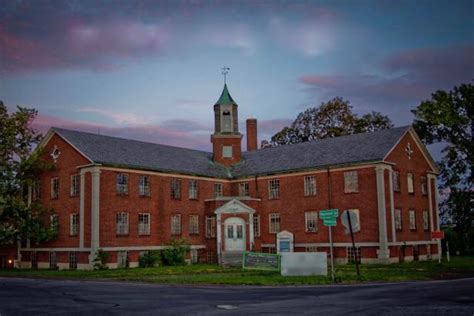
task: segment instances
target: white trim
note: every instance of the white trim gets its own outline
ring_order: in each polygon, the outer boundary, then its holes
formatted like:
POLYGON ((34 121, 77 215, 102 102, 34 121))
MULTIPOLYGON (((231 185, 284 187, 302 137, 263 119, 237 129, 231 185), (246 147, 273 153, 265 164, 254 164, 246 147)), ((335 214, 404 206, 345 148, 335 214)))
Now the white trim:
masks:
MULTIPOLYGON (((233 200, 250 201, 261 201, 261 199, 259 198, 253 198, 249 196, 220 196, 211 199, 207 199, 203 200, 206 202, 219 201, 228 201, 233 200)), ((243 182, 247 182, 249 181, 245 181, 243 182)))
POLYGON ((85 170, 81 170, 80 173, 80 202, 79 219, 80 223, 79 230, 79 247, 84 248, 85 225, 85 170))
POLYGON ((388 168, 389 176, 389 186, 390 206, 391 225, 392 235, 392 242, 396 242, 396 235, 395 216, 394 196, 393 183, 393 172, 394 172, 392 168, 390 168, 389 170, 388 168))
MULTIPOLYGON (((410 241, 402 242, 404 241, 392 242, 388 242, 388 246, 416 245, 420 245, 437 244, 437 241, 427 240, 429 241, 410 241)), ((314 247, 330 247, 330 243, 295 243, 295 248, 314 247)), ((377 247, 381 244, 377 242, 356 242, 356 247, 377 247)), ((352 243, 334 243, 333 245, 336 247, 352 247, 352 243)), ((272 243, 265 244, 261 244, 261 247, 276 247, 276 245, 272 243)))
MULTIPOLYGON (((126 246, 122 247, 102 247, 101 250, 106 251, 136 251, 155 250, 160 250, 165 249, 170 247, 168 246, 126 246)), ((191 245, 190 248, 193 249, 204 249, 207 247, 204 245, 191 245)))
POLYGON ((61 252, 63 251, 68 252, 88 252, 92 249, 88 248, 82 248, 68 247, 64 248, 52 247, 50 248, 20 248, 21 251, 47 251, 52 252, 50 251, 61 252))
POLYGON ((385 166, 381 166, 377 165, 375 169, 376 173, 376 184, 377 198, 378 218, 378 222, 379 238, 380 246, 377 252, 378 258, 382 260, 389 258, 390 256, 388 248, 387 225, 386 212, 385 189, 385 166))
POLYGON ((54 130, 54 127, 51 127, 48 131, 46 135, 36 148, 35 151, 46 146, 46 145, 55 134, 57 135, 64 141, 74 149, 81 155, 86 159, 92 163, 93 163, 92 159, 91 159, 81 151, 64 137, 58 131, 54 130))
POLYGON ((101 171, 99 167, 93 167, 91 174, 91 236, 91 250, 90 261, 91 265, 94 258, 93 258, 96 252, 100 247, 100 193, 100 175, 101 171))
POLYGON ((239 213, 254 214, 256 211, 252 208, 243 203, 236 199, 232 199, 232 200, 223 205, 215 210, 214 213, 217 214, 235 214, 239 213))

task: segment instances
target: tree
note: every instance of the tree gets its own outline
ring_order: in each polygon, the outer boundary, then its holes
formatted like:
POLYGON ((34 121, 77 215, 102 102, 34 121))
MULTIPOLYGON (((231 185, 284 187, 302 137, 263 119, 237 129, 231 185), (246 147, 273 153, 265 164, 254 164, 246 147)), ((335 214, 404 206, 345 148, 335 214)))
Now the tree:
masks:
POLYGON ((326 138, 353 134, 355 133, 370 132, 393 127, 391 120, 387 117, 378 112, 374 112, 365 115, 360 118, 352 112, 352 107, 349 102, 339 97, 337 97, 327 102, 322 104, 318 107, 312 107, 299 114, 293 123, 289 126, 282 129, 271 138, 271 146, 290 144, 326 138))
POLYGON ((0 231, 0 245, 13 244, 18 241, 28 239, 39 242, 49 240, 55 237, 57 233, 57 227, 45 224, 45 215, 52 214, 53 210, 47 209, 35 202, 29 203, 27 196, 29 188, 34 186, 41 171, 51 168, 47 163, 40 159, 41 151, 33 152, 33 148, 41 139, 41 135, 36 133, 31 124, 37 114, 36 110, 17 106, 17 111, 9 114, 5 105, 0 100, 0 231))
MULTIPOLYGON (((456 226, 455 230, 460 233, 466 238, 473 233, 474 213, 474 117, 474 86, 470 84, 462 84, 448 92, 439 90, 432 94, 431 100, 422 101, 412 112, 415 116, 414 127, 425 144, 442 143, 446 145, 442 150, 443 155, 440 164, 440 188, 449 195, 441 205, 441 211, 443 216, 450 219, 456 226)), ((474 246, 471 239, 471 248, 474 246)))

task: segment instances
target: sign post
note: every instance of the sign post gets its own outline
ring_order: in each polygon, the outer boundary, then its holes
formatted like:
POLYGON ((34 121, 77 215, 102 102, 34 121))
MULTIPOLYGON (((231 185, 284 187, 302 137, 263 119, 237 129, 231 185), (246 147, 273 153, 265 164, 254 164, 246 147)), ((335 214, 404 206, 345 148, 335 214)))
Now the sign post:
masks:
POLYGON ((338 209, 332 209, 328 210, 324 210, 320 211, 320 217, 323 221, 324 226, 328 226, 329 228, 329 241, 330 245, 331 275, 333 283, 335 281, 334 266, 333 240, 332 239, 332 226, 336 226, 336 222, 338 215, 338 209))
MULTIPOLYGON (((432 239, 435 239, 439 240, 444 239, 444 231, 434 231, 430 233, 432 234, 431 235, 432 239)), ((442 252, 441 250, 439 254, 438 252, 438 262, 441 263, 441 252, 442 252)))
POLYGON ((356 251, 354 237, 352 224, 351 220, 350 211, 345 211, 346 213, 349 226, 352 244, 355 260, 357 276, 360 276, 359 263, 358 252, 356 251))

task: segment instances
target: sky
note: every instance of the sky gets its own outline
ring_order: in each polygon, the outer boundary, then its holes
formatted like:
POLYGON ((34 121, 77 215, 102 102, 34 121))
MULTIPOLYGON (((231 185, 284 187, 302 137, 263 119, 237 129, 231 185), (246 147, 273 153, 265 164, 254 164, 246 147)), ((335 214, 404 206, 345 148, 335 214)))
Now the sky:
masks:
POLYGON ((239 120, 241 132, 245 132, 245 118, 258 118, 259 141, 266 139, 294 120, 299 112, 339 96, 350 101, 354 112, 361 115, 373 111, 378 111, 390 117, 396 126, 407 125, 413 121, 412 109, 438 89, 449 90, 462 83, 474 81, 474 1, 204 1, 186 1, 38 0, 30 1, 0 0, 0 99, 13 111, 16 105, 35 107, 39 112, 34 124, 43 133, 53 126, 210 151, 210 135, 213 131, 213 107, 223 88, 221 69, 224 65, 230 68, 227 80, 230 93, 239 106, 239 120))

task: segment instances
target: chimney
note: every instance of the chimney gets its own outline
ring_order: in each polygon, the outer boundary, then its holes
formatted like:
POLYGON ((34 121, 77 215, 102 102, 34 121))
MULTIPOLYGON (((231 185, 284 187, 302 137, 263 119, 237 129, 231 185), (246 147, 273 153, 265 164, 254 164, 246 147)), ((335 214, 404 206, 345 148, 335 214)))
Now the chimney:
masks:
POLYGON ((246 126, 247 132, 246 130, 247 144, 247 150, 248 152, 257 150, 258 149, 257 136, 257 119, 251 118, 250 118, 246 120, 246 126))

